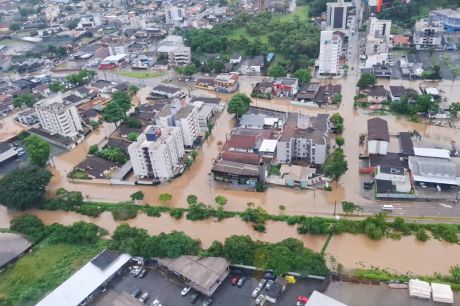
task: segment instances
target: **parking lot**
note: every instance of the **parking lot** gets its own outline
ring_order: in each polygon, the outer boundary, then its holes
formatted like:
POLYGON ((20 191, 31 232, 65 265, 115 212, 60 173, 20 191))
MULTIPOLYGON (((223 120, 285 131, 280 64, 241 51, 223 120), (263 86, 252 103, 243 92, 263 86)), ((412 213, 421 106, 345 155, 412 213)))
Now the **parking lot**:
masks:
MULTIPOLYGON (((141 305, 143 304, 128 295, 136 288, 149 293, 150 297, 146 304, 150 305, 154 299, 158 299, 163 306, 186 306, 191 305, 190 299, 191 291, 185 297, 181 296, 181 291, 185 285, 175 277, 172 277, 155 268, 149 268, 148 273, 144 278, 140 279, 127 274, 123 275, 119 279, 115 279, 106 292, 97 296, 91 305, 103 306, 114 305, 141 305), (122 299, 124 303, 117 303, 117 299, 122 299)), ((228 276, 212 297, 213 301, 212 305, 221 306, 250 306, 255 305, 254 300, 251 295, 258 283, 258 279, 250 277, 242 287, 232 286, 231 281, 231 277, 228 276)), ((279 299, 276 305, 286 306, 295 305, 298 296, 302 295, 306 296, 310 296, 313 290, 318 290, 322 285, 322 281, 316 280, 300 280, 295 284, 288 284, 288 288, 279 299)), ((201 305, 205 298, 201 296, 195 305, 201 305)))

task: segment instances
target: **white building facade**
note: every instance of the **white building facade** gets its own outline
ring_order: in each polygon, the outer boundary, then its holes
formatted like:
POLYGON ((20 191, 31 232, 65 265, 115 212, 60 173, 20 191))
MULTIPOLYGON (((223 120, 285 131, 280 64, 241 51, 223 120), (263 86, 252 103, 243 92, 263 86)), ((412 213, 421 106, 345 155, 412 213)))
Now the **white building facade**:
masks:
POLYGON ((180 166, 180 160, 185 154, 181 130, 177 127, 168 127, 162 128, 154 126, 148 126, 144 132, 138 137, 137 141, 133 143, 128 147, 128 151, 133 167, 135 175, 139 177, 145 177, 155 178, 163 181, 171 178, 176 174, 180 166))
POLYGON ((319 70, 319 74, 336 75, 339 71, 339 60, 342 47, 342 40, 340 35, 335 35, 333 31, 321 31, 320 46, 320 52, 318 62, 319 70))
POLYGON ((35 104, 35 109, 37 113, 40 123, 43 128, 51 133, 55 133, 62 136, 74 138, 83 130, 80 118, 77 109, 73 104, 63 101, 61 96, 60 95, 41 101, 35 104))
POLYGON ((166 24, 177 24, 182 22, 185 17, 185 10, 186 9, 175 6, 170 6, 165 8, 165 20, 166 24))
POLYGON ((350 10, 353 6, 352 2, 346 2, 343 0, 338 0, 338 2, 333 2, 327 3, 327 22, 328 28, 335 30, 345 30, 349 29, 350 10))
POLYGON ((183 141, 184 146, 188 147, 192 147, 194 142, 199 135, 200 130, 200 126, 198 116, 198 112, 196 107, 191 105, 187 105, 178 111, 175 116, 175 126, 180 127, 182 133, 183 141))

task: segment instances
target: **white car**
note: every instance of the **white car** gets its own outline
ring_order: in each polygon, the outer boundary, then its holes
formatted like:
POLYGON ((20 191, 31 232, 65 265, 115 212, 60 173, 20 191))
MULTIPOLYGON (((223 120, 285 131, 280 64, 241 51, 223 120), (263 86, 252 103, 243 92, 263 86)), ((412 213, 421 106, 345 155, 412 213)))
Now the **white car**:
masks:
POLYGON ((265 299, 264 295, 260 294, 255 301, 256 306, 257 305, 260 305, 263 301, 265 299))
POLYGON ((259 295, 260 291, 260 288, 257 287, 257 289, 256 287, 252 293, 252 297, 255 298, 259 295))
POLYGON ((156 299, 149 305, 152 306, 161 306, 161 304, 159 300, 157 299, 156 299))
POLYGON ((181 290, 181 295, 183 296, 187 295, 187 293, 191 290, 191 286, 183 288, 182 292, 181 290))

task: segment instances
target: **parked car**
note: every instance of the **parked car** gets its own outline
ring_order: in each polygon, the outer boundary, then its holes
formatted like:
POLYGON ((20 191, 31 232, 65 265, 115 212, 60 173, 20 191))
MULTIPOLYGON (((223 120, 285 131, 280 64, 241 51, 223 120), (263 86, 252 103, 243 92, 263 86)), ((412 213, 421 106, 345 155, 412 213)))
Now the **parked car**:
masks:
POLYGON ((394 209, 393 205, 386 204, 388 205, 383 205, 382 208, 382 210, 391 211, 395 210, 394 209))
POLYGON ((266 272, 264 276, 264 278, 269 280, 273 280, 277 277, 276 276, 273 272, 274 271, 269 270, 267 271, 266 272))
POLYGON ((208 297, 209 298, 207 298, 203 301, 202 306, 208 306, 212 304, 212 299, 208 297))
POLYGON ((183 296, 186 296, 189 291, 191 290, 191 286, 189 286, 184 288, 183 288, 181 292, 182 297, 183 296))
POLYGON ((147 273, 147 271, 144 267, 140 272, 139 274, 139 278, 141 278, 141 279, 145 277, 147 273))
POLYGON ((232 277, 231 282, 234 287, 237 283, 238 283, 239 279, 237 276, 233 276, 235 277, 232 277))
POLYGON ((237 287, 242 287, 246 281, 246 276, 245 278, 244 276, 240 278, 237 284, 239 286, 237 287))
POLYGON ((268 280, 266 285, 265 288, 267 291, 269 290, 273 283, 273 280, 268 280))
POLYGON ((256 305, 260 305, 263 301, 265 299, 264 295, 261 294, 256 298, 255 303, 256 305))
POLYGON ((157 299, 156 299, 149 305, 152 306, 161 306, 161 304, 159 300, 157 299))
POLYGON ((305 296, 299 296, 297 299, 297 301, 305 305, 308 301, 308 298, 305 296))
POLYGON ((190 302, 193 304, 198 300, 199 294, 196 292, 194 292, 190 297, 190 302))
POLYGON ((150 295, 146 292, 144 292, 139 299, 139 301, 143 302, 141 303, 146 303, 146 302, 150 297, 150 295))
POLYGON ((373 183, 371 182, 364 182, 363 184, 363 188, 367 190, 368 190, 372 189, 373 185, 373 183))
POLYGON ((258 296, 261 290, 261 289, 257 287, 257 289, 256 287, 252 293, 252 297, 255 298, 258 296))
POLYGON ((267 280, 265 279, 263 279, 259 281, 257 288, 261 290, 263 289, 267 282, 267 280))
POLYGON ((139 295, 140 295, 142 291, 138 288, 136 288, 131 292, 131 296, 133 296, 135 298, 139 297, 139 295))

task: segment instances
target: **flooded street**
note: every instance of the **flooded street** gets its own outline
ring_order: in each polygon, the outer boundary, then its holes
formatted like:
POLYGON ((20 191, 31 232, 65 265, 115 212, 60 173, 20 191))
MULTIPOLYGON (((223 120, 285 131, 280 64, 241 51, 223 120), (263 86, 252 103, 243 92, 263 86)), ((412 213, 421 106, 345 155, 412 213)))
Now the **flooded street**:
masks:
MULTIPOLYGON (((380 241, 373 241, 362 235, 343 234, 339 236, 334 236, 330 242, 326 253, 332 256, 347 269, 362 267, 376 266, 393 270, 399 273, 410 271, 417 274, 430 275, 436 272, 447 273, 451 265, 460 264, 460 245, 453 244, 432 239, 426 242, 417 241, 413 236, 404 237, 400 240, 385 239, 380 241), (442 258, 442 260, 432 260, 435 258, 442 258)), ((271 221, 266 223, 267 233, 255 232, 250 224, 244 222, 238 218, 225 219, 220 222, 209 220, 198 221, 194 222, 186 219, 177 220, 164 213, 159 218, 149 217, 140 213, 136 218, 121 222, 114 221, 110 212, 105 212, 95 219, 72 212, 32 210, 28 212, 36 215, 48 225, 56 222, 67 225, 77 221, 93 222, 112 233, 119 224, 124 223, 146 229, 150 235, 156 235, 162 232, 181 231, 195 239, 200 239, 203 248, 209 247, 214 239, 223 242, 229 235, 248 235, 253 239, 267 242, 275 243, 287 238, 295 238, 303 241, 305 246, 317 252, 321 251, 327 236, 299 235, 295 226, 291 226, 284 222, 271 221)), ((19 213, 10 213, 0 206, 0 228, 8 227, 10 219, 19 213)))

